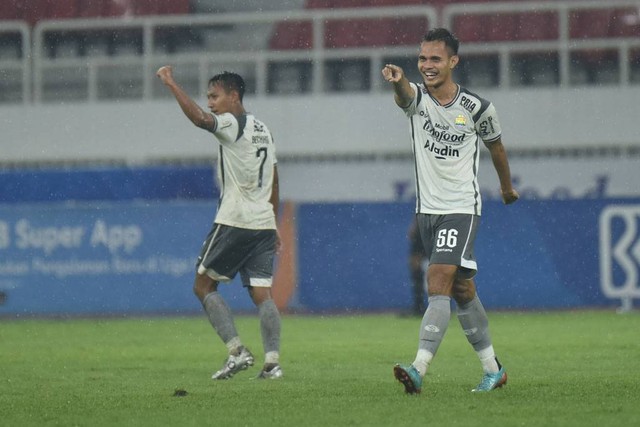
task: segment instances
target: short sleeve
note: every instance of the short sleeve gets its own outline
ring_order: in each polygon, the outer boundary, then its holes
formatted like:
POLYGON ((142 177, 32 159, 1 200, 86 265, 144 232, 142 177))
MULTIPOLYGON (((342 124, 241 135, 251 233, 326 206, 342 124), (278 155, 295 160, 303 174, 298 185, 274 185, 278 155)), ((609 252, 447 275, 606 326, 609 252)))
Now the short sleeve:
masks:
POLYGON ((500 138, 502 132, 498 116, 494 106, 490 103, 486 109, 481 113, 475 124, 475 129, 482 140, 487 143, 494 142, 500 138))
POLYGON ((213 115, 216 121, 216 125, 213 132, 217 139, 222 143, 230 143, 235 142, 238 136, 238 131, 239 125, 238 121, 234 115, 230 113, 224 113, 220 115, 213 115))
POLYGON ((409 105, 403 108, 402 109, 407 116, 410 117, 416 114, 417 108, 421 95, 420 88, 414 83, 410 81, 409 85, 413 88, 414 92, 414 97, 409 105))

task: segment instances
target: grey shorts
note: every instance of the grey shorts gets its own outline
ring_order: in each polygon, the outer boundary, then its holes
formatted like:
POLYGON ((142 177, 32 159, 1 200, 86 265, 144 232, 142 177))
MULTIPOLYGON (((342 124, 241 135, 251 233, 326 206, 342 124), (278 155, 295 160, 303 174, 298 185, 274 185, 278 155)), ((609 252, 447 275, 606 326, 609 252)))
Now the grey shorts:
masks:
POLYGON ((466 214, 449 214, 445 215, 417 214, 417 219, 426 254, 430 264, 445 264, 458 266, 458 277, 465 279, 469 279, 475 276, 478 269, 474 255, 474 244, 480 217, 476 215, 466 214))
POLYGON ((239 271, 244 286, 271 287, 272 280, 276 241, 276 230, 251 230, 219 224, 215 224, 203 244, 197 263, 197 272, 202 275, 206 275, 219 282, 231 281, 239 271))

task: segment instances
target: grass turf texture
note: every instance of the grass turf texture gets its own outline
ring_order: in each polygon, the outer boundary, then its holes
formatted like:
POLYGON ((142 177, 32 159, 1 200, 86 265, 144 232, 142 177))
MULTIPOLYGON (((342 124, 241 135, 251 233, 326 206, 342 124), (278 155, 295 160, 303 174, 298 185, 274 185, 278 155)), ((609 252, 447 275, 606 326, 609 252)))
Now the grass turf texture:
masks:
POLYGON ((481 380, 480 364, 454 318, 419 396, 404 395, 402 386, 393 379, 392 369, 394 362, 411 362, 415 353, 420 319, 381 315, 319 317, 283 316, 282 364, 286 377, 276 381, 252 381, 263 361, 257 316, 237 317, 237 326, 244 340, 257 356, 257 365, 227 381, 210 381, 210 375, 220 367, 226 352, 204 317, 129 319, 0 321, 0 402, 2 426, 51 425, 150 425, 342 426, 347 425, 386 426, 444 425, 451 426, 493 425, 508 426, 609 426, 640 425, 640 343, 640 314, 619 315, 609 312, 557 312, 549 313, 490 313, 494 345, 509 374, 508 386, 490 393, 474 394, 469 391, 481 380), (174 396, 176 389, 188 392, 185 396, 174 396))

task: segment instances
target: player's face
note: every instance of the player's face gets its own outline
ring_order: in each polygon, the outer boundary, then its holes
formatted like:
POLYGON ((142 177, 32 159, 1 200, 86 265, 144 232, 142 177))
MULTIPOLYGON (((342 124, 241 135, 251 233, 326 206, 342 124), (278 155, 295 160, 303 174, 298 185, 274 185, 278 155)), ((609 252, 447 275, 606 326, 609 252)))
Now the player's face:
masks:
POLYGON ((216 83, 209 86, 207 91, 208 107, 212 113, 217 115, 229 112, 231 112, 235 101, 234 92, 226 92, 222 85, 216 83))
POLYGON ((452 79, 452 72, 459 60, 457 55, 451 55, 446 47, 445 43, 441 41, 423 41, 420 46, 420 51, 418 61, 418 68, 425 84, 429 88, 437 88, 452 79))

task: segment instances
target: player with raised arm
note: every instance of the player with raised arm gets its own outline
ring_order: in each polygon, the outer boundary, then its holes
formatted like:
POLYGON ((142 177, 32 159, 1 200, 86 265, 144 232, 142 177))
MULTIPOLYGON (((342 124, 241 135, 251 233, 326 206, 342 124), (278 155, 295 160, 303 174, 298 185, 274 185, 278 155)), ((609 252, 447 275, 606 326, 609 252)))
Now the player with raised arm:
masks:
POLYGON ((421 323, 418 349, 414 362, 409 365, 394 365, 394 375, 404 386, 406 392, 412 394, 421 392, 423 378, 445 335, 451 317, 451 297, 457 303, 457 316, 467 338, 479 357, 483 370, 481 382, 471 391, 490 391, 507 383, 507 372, 497 359, 489 332, 487 315, 477 294, 473 278, 478 270, 473 249, 482 207, 478 182, 478 168, 481 142, 488 148, 500 182, 502 198, 505 204, 511 204, 520 197, 512 185, 509 165, 501 137, 501 127, 493 104, 455 83, 451 74, 459 61, 458 52, 459 42, 447 29, 437 28, 428 32, 421 43, 417 65, 423 81, 418 84, 409 82, 401 68, 389 63, 382 70, 383 78, 392 84, 396 103, 409 118, 416 176, 416 217, 429 262, 427 273, 428 305, 421 323))
POLYGON ((214 373, 212 378, 217 380, 226 379, 254 364, 254 356, 243 344, 236 329, 230 309, 218 291, 218 283, 231 281, 239 271, 242 282, 258 309, 265 361, 258 378, 279 379, 283 374, 279 361, 280 334, 281 326, 280 315, 271 294, 274 255, 280 243, 276 225, 279 202, 279 186, 274 141, 267 126, 245 110, 243 103, 245 85, 241 75, 227 72, 213 76, 209 81, 207 93, 209 112, 205 111, 194 102, 175 81, 171 66, 164 66, 157 71, 157 75, 172 93, 186 116, 197 126, 212 133, 219 142, 217 176, 220 188, 220 198, 214 224, 204 242, 198 259, 193 291, 202 304, 211 324, 227 347, 228 356, 221 369, 214 373))

